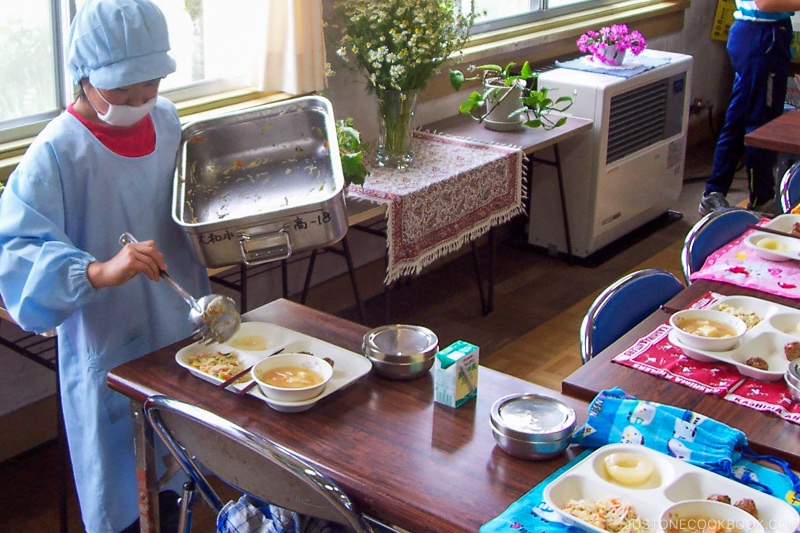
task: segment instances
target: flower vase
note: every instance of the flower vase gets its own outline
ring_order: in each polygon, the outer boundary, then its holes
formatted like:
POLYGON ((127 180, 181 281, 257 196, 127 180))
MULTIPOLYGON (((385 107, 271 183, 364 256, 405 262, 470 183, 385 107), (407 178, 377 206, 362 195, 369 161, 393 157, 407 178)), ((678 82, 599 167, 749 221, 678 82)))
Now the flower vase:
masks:
POLYGON ((606 60, 602 63, 612 66, 620 66, 623 64, 626 54, 627 50, 619 50, 616 44, 609 44, 601 51, 606 60))
POLYGON ((376 89, 379 119, 379 137, 376 161, 379 166, 395 168, 406 168, 413 159, 412 140, 413 120, 420 91, 416 90, 407 91, 376 89))

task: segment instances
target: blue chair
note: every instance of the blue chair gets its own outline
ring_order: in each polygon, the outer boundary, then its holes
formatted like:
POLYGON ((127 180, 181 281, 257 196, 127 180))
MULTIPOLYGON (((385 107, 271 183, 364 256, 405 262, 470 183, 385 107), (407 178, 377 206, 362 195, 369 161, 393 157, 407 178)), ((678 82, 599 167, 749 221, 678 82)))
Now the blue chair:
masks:
POLYGON ((625 333, 635 326, 684 289, 684 285, 679 278, 672 273, 662 269, 650 268, 633 272, 621 278, 603 290, 590 306, 582 322, 580 329, 580 343, 581 359, 584 364, 618 339, 625 333))
POLYGON ((731 207, 716 210, 700 219, 688 233, 685 239, 681 254, 681 262, 684 278, 687 285, 691 283, 690 276, 702 267, 708 256, 721 247, 741 235, 748 229, 748 225, 758 223, 760 219, 759 215, 739 207, 731 207))
POLYGON ((783 175, 779 187, 779 195, 781 207, 783 213, 789 213, 794 206, 800 203, 800 160, 790 166, 783 175))

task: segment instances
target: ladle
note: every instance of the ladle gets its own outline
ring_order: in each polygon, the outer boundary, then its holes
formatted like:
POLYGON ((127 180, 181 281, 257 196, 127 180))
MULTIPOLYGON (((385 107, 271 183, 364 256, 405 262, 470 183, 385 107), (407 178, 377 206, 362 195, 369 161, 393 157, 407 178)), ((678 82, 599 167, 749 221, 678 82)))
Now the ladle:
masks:
MULTIPOLYGON (((196 299, 171 278, 165 270, 159 270, 160 275, 186 302, 190 307, 189 319, 193 326, 193 334, 195 338, 203 340, 208 344, 214 341, 222 343, 226 341, 237 332, 241 323, 241 318, 235 301, 228 296, 212 294, 196 299)), ((122 246, 139 242, 128 231, 120 236, 119 241, 122 246)))

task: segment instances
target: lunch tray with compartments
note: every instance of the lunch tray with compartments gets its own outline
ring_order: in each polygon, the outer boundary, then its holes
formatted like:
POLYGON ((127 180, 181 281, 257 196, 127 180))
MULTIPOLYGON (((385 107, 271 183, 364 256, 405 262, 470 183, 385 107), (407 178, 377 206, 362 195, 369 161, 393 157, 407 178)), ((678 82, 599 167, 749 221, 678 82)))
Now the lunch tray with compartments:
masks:
MULTIPOLYGON (((739 295, 723 297, 705 309, 719 309, 722 305, 754 313, 761 318, 760 322, 748 328, 735 348, 725 351, 708 351, 687 346, 679 341, 674 331, 670 332, 668 339, 675 346, 683 351, 686 356, 699 361, 720 361, 734 365, 742 375, 766 381, 777 381, 782 379, 788 367, 790 359, 786 354, 786 346, 791 343, 800 342, 800 310, 756 298, 739 295), (745 363, 752 357, 760 357, 768 366, 766 370, 751 366, 745 363)), ((800 350, 800 344, 796 348, 800 350)))
MULTIPOLYGON (((788 236, 777 235, 756 229, 745 238, 746 245, 750 247, 760 256, 768 260, 777 261, 800 260, 800 238, 795 238, 788 236)), ((762 227, 787 233, 792 234, 796 224, 800 223, 800 215, 790 214, 783 214, 765 223, 762 227)), ((796 233, 800 237, 800 224, 796 233)))
MULTIPOLYGON (((293 402, 274 400, 265 396, 257 386, 250 389, 247 393, 265 402, 275 410, 286 412, 297 412, 309 409, 322 399, 338 390, 343 389, 369 373, 372 367, 371 361, 364 356, 302 333, 273 324, 260 322, 243 322, 239 330, 227 343, 206 345, 201 341, 182 348, 176 355, 176 360, 179 365, 201 379, 217 384, 222 383, 222 379, 203 372, 191 365, 191 359, 201 354, 219 351, 223 353, 235 352, 242 368, 248 367, 269 356, 279 350, 283 353, 302 352, 333 360, 333 376, 320 395, 308 400, 293 402), (241 340, 263 338, 265 344, 257 347, 265 349, 255 350, 242 348, 241 340)), ((250 382, 248 374, 247 380, 230 386, 241 389, 250 382)))
POLYGON ((789 503, 741 483, 640 445, 630 444, 610 444, 599 448, 554 480, 543 490, 544 502, 567 522, 587 531, 602 533, 606 531, 568 513, 564 509, 571 500, 605 500, 614 498, 631 505, 642 524, 650 526, 647 531, 657 532, 661 513, 671 504, 689 500, 704 500, 713 495, 727 495, 734 504, 743 499, 752 499, 755 503, 759 519, 767 533, 794 533, 800 524, 800 515, 789 503), (626 486, 618 483, 607 473, 604 460, 607 455, 618 452, 639 454, 651 460, 655 468, 649 478, 639 486, 626 486))

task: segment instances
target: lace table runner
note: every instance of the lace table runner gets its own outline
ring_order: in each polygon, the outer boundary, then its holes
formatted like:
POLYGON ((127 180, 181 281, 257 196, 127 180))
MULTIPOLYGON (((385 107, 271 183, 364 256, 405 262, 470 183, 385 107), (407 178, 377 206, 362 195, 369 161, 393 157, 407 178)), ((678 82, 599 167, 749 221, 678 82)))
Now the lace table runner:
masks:
MULTIPOLYGON (((669 380, 705 393, 717 395, 729 401, 761 411, 771 412, 792 423, 800 424, 800 402, 792 402, 785 381, 766 382, 741 375, 734 366, 721 362, 703 362, 692 359, 683 354, 682 350, 670 343, 668 337, 671 327, 666 321, 651 332, 638 340, 630 347, 611 360, 616 363, 669 380)), ((720 299, 721 295, 709 292, 689 306, 693 308, 702 308, 711 305, 720 299)))
MULTIPOLYGON (((707 258, 702 268, 691 275, 691 280, 702 279, 722 282, 794 299, 800 299, 800 264, 796 261, 785 261, 777 262, 764 259, 744 242, 746 237, 755 230, 748 230, 740 236, 716 251, 707 258)), ((763 219, 759 224, 766 223, 770 219, 763 219)))
POLYGON ((518 148, 489 144, 457 137, 419 131, 414 131, 412 141, 414 160, 406 169, 372 168, 363 186, 350 185, 349 195, 387 204, 387 234, 388 262, 385 284, 390 283, 404 276, 417 274, 427 265, 486 233, 491 227, 507 221, 523 211, 523 167, 524 153, 518 148))

